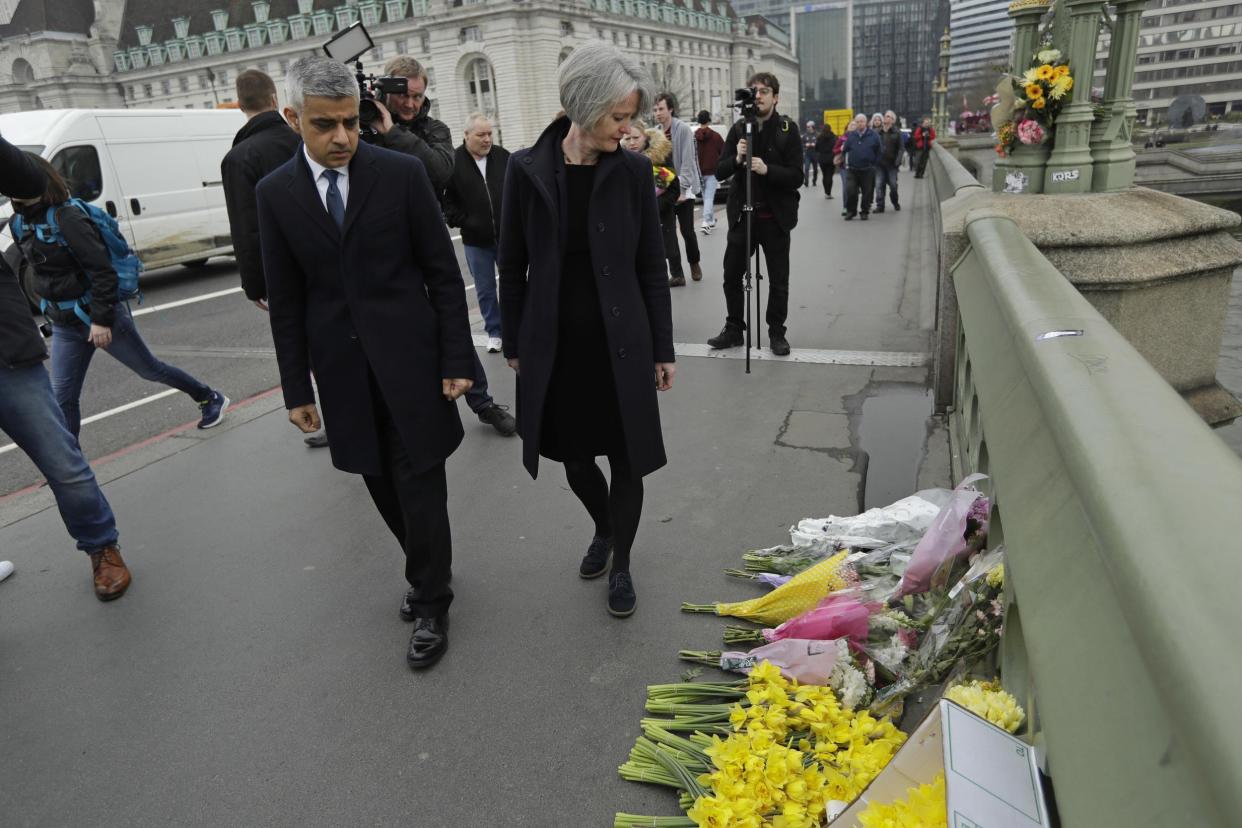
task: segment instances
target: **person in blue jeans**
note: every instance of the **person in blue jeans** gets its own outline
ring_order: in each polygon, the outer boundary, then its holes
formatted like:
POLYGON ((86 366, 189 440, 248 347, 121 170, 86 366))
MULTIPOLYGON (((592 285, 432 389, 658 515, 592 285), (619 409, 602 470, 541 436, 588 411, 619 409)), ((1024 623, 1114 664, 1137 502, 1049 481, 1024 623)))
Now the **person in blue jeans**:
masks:
POLYGON ((12 234, 34 275, 35 294, 46 301, 45 312, 52 324, 52 388, 70 433, 76 437, 80 430, 80 392, 95 349, 102 348, 144 379, 164 384, 187 394, 200 407, 199 429, 209 429, 221 423, 230 399, 182 370, 155 358, 139 335, 127 303, 118 298, 118 279, 105 243, 91 219, 69 200, 69 190, 60 174, 44 158, 29 156, 44 174, 46 185, 41 197, 13 200, 25 222, 24 232, 12 234), (36 227, 47 224, 48 209, 54 210, 61 238, 40 239, 36 227), (62 309, 57 303, 77 302, 71 309, 62 309))
MULTIPOLYGON (((28 301, 8 263, 0 257, 0 428, 30 457, 47 481, 67 530, 91 562, 96 597, 105 602, 120 597, 131 584, 131 575, 120 554, 115 516, 73 434, 68 429, 42 363, 48 355, 43 340, 30 315, 28 301)), ((33 198, 45 188, 44 172, 25 153, 0 138, 0 192, 10 197, 33 198)))

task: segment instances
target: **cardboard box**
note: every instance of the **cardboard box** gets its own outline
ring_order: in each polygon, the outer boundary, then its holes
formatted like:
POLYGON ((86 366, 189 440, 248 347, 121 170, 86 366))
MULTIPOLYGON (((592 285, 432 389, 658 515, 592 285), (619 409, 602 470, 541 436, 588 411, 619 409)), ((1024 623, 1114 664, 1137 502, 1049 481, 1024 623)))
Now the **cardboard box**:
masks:
POLYGON ((855 801, 830 823, 835 828, 859 828, 858 815, 872 802, 890 803, 906 797, 909 789, 932 782, 942 770, 946 774, 947 824, 952 828, 1045 828, 1051 824, 1033 749, 1023 741, 952 702, 943 699, 926 716, 892 760, 855 801))

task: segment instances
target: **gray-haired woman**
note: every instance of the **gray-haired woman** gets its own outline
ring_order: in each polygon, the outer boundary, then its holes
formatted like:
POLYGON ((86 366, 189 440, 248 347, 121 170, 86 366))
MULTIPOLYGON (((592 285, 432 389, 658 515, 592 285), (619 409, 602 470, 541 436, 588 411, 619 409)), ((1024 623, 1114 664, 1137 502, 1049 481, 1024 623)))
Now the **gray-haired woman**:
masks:
POLYGON ((629 559, 642 508, 643 476, 666 464, 656 392, 672 387, 674 365, 670 295, 650 160, 618 147, 638 113, 650 108, 652 81, 638 63, 610 45, 594 41, 575 50, 560 67, 558 79, 564 116, 556 118, 531 148, 513 153, 505 189, 498 256, 504 354, 518 375, 518 418, 526 468, 535 477, 540 455, 563 463, 570 486, 595 522, 595 534, 579 567, 579 576, 591 579, 609 572, 608 611, 619 618, 631 615, 636 603, 629 559), (601 455, 609 458, 611 485, 595 462, 601 455))

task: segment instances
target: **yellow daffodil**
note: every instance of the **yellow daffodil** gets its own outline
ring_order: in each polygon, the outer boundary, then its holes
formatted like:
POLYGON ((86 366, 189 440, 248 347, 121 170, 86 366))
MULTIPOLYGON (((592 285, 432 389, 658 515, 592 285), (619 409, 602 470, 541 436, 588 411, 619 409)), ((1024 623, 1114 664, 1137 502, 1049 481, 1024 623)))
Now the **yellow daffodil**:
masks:
POLYGON ((947 825, 947 814, 944 777, 942 772, 932 783, 908 790, 906 799, 889 804, 873 802, 858 816, 859 824, 866 828, 937 828, 947 825))
POLYGON ((733 811, 727 802, 709 796, 699 798, 689 810, 687 815, 701 828, 732 828, 733 822, 733 811))
POLYGON ((1016 732, 1025 719, 1025 713, 1013 696, 991 683, 981 682, 977 680, 965 685, 957 685, 946 692, 945 697, 1011 733, 1016 732))

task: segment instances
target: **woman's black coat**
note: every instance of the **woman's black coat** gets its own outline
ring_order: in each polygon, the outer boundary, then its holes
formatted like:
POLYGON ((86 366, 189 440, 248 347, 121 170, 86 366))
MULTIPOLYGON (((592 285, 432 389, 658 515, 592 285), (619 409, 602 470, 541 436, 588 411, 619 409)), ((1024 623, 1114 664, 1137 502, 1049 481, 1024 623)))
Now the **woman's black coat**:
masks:
MULTIPOLYGON (((666 464, 658 407, 654 364, 674 362, 670 293, 650 160, 638 154, 622 150, 600 156, 588 211, 592 268, 599 295, 628 456, 635 473, 644 476, 666 464)), ((531 475, 537 476, 541 425, 557 351, 560 287, 568 221, 560 206, 566 201, 561 143, 570 128, 568 119, 560 118, 547 128, 533 147, 513 153, 505 186, 498 258, 504 356, 520 359, 517 402, 524 463, 531 475)), ((582 399, 583 417, 589 417, 594 400, 582 399)))

